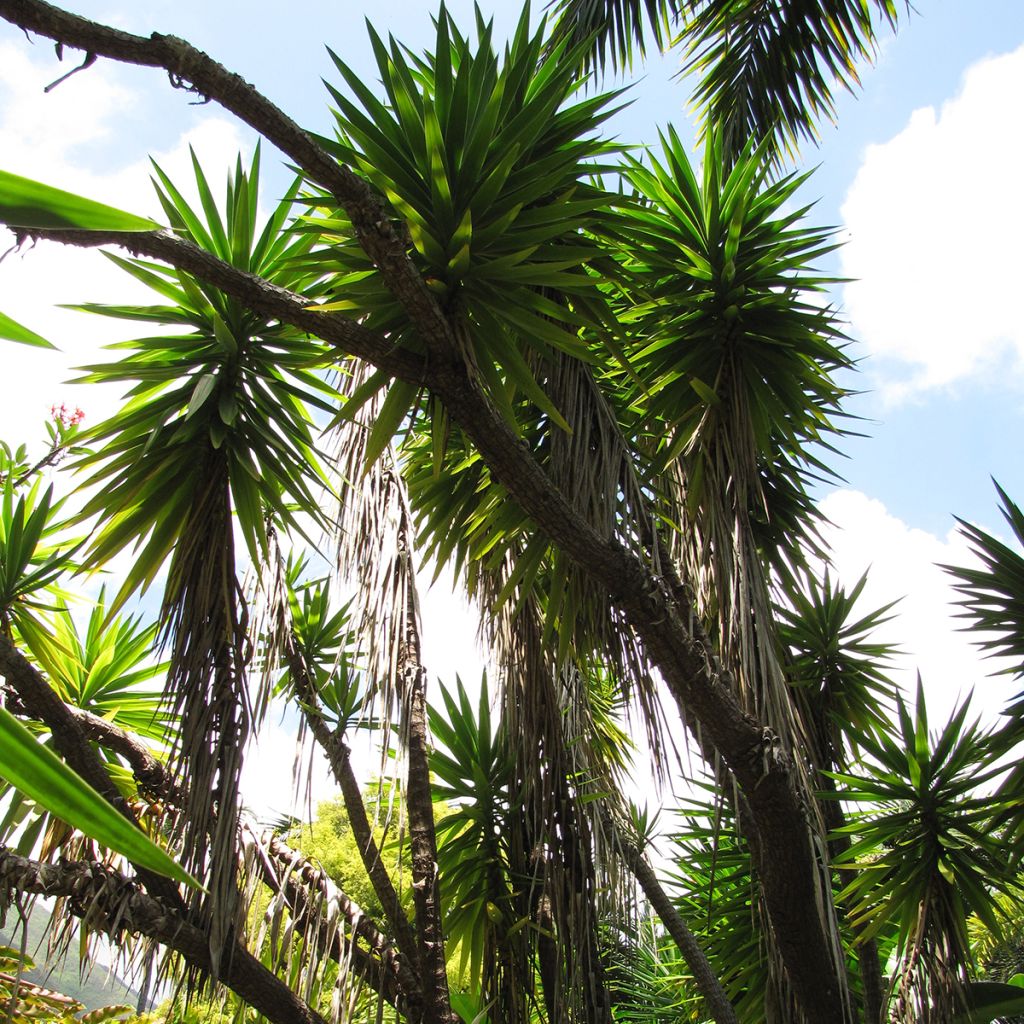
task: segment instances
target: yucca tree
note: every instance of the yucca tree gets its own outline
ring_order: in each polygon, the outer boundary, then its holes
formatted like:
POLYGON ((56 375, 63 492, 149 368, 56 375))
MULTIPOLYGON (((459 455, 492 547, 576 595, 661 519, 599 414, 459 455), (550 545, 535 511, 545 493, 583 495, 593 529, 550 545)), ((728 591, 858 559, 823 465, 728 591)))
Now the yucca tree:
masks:
MULTIPOLYGON (((213 971, 238 913, 233 873, 241 753, 254 715, 247 687, 246 612, 235 548, 235 523, 249 557, 257 566, 266 558, 268 518, 291 522, 294 501, 314 509, 319 470, 308 410, 324 385, 310 371, 324 361, 324 346, 294 329, 263 317, 189 273, 147 261, 110 255, 115 264, 162 296, 163 304, 146 306, 81 306, 84 311, 156 326, 161 333, 119 344, 119 361, 90 367, 82 382, 113 382, 129 385, 124 407, 109 420, 90 428, 82 437, 95 448, 80 460, 94 494, 81 511, 82 519, 101 516, 84 556, 87 566, 101 566, 131 544, 137 549, 114 602, 119 607, 135 590, 146 589, 166 566, 160 633, 170 647, 166 698, 179 727, 174 754, 185 797, 181 820, 186 860, 195 873, 209 877, 213 971)), ((193 160, 201 212, 196 212, 158 166, 153 180, 164 212, 175 234, 241 271, 260 274, 280 287, 303 287, 309 279, 294 263, 311 241, 283 231, 292 212, 291 195, 279 204, 261 230, 257 222, 259 150, 248 169, 239 164, 228 180, 223 208, 219 208, 198 162, 193 160)))
POLYGON ((627 163, 626 178, 638 191, 642 204, 630 217, 632 271, 640 276, 650 300, 621 314, 636 326, 627 355, 634 375, 630 406, 641 409, 640 440, 655 439, 649 455, 668 516, 683 526, 671 542, 686 578, 692 581, 725 661, 735 667, 746 707, 773 724, 784 737, 796 735, 789 698, 779 671, 771 628, 770 573, 813 541, 814 513, 789 523, 769 502, 780 500, 779 491, 764 486, 769 473, 780 480, 779 462, 792 468, 788 486, 799 494, 820 464, 814 449, 838 429, 831 423, 843 394, 831 374, 849 365, 832 312, 812 305, 808 299, 827 282, 813 271, 813 262, 832 248, 826 233, 798 226, 804 212, 782 213, 800 182, 798 177, 767 184, 763 151, 748 150, 727 175, 722 172, 722 151, 713 137, 705 151, 702 180, 696 177, 679 138, 672 132, 662 140, 664 155, 627 163), (775 532, 766 546, 762 523, 771 524, 775 532))
MULTIPOLYGON (((247 84, 177 38, 129 36, 29 0, 0 0, 0 15, 90 53, 154 66, 239 115, 288 156, 301 181, 257 231, 256 166, 237 167, 220 206, 197 165, 198 210, 157 170, 166 230, 8 175, 0 175, 0 213, 24 236, 125 248, 118 265, 161 295, 159 305, 84 308, 168 330, 127 344, 118 362, 88 369, 89 379, 123 381, 130 389, 125 409, 87 433, 85 523, 98 519, 81 556, 92 567, 135 548, 114 606, 167 574, 159 631, 168 644, 170 705, 182 734, 175 751, 187 861, 203 871, 213 899, 196 907, 144 876, 145 891, 79 861, 47 876, 33 859, 0 855, 9 891, 67 890, 94 900, 106 928, 118 930, 117 899, 132 897, 132 928, 173 947, 194 977, 216 975, 272 1020, 316 1024, 327 962, 343 982, 357 975, 410 1021, 445 1024, 453 1019, 445 945, 445 875, 451 919, 494 1018, 610 1022, 616 1013, 615 930, 629 927, 639 885, 695 975, 708 961, 651 869, 621 800, 628 714, 647 730, 663 774, 671 764, 659 742, 665 694, 708 763, 720 820, 733 823, 693 855, 711 887, 716 845, 735 854, 734 916, 708 920, 703 936, 727 959, 717 1020, 772 1011, 785 1020, 846 1024, 854 1002, 817 779, 849 759, 839 688, 820 684, 811 710, 787 659, 772 587, 803 577, 819 542, 810 488, 842 423, 836 372, 850 368, 834 313, 807 296, 829 284, 813 267, 833 243, 789 206, 801 179, 773 177, 780 146, 810 129, 836 71, 845 82, 893 5, 886 3, 563 5, 562 31, 524 15, 503 49, 483 16, 470 37, 441 9, 432 50, 420 55, 370 30, 382 88, 374 91, 336 55, 335 137, 311 137, 247 84), (240 874, 236 788, 242 739, 275 685, 329 757, 383 919, 374 921, 278 837, 243 832, 240 874), (599 134, 617 95, 587 91, 600 21, 619 26, 620 60, 643 12, 686 35, 708 113, 700 172, 670 129, 659 154, 633 158, 599 134), (464 802, 438 848, 428 760, 427 689, 415 573, 417 543, 479 602, 495 666, 500 741, 484 727, 491 709, 453 698, 435 724, 451 758, 435 760, 438 775, 464 802), (362 713, 380 721, 402 759, 412 914, 373 830, 352 766, 347 734, 362 713), (329 609, 327 588, 288 572, 288 543, 318 543, 320 530, 337 537, 337 571, 355 591, 345 619, 329 609), (243 944, 237 907, 262 886, 270 891, 269 960, 243 944), (241 596, 242 560, 259 580, 258 603, 241 596), (485 923, 467 890, 474 877, 486 883, 485 923), (510 822, 497 844, 487 832, 499 810, 510 822), (752 942, 762 955, 753 974, 741 972, 752 942)), ((857 741, 879 760, 890 742, 868 733, 857 741)), ((61 733, 59 708, 40 717, 61 733)), ((14 586, 37 571, 23 559, 14 586)))
POLYGON ((967 722, 969 701, 960 704, 942 730, 930 734, 922 686, 919 682, 913 714, 901 699, 897 705, 899 733, 876 737, 862 733, 860 740, 869 756, 860 774, 836 773, 841 790, 830 798, 873 805, 841 830, 853 840, 839 862, 859 869, 846 890, 853 924, 865 939, 881 935, 891 926, 894 930, 898 967, 891 980, 892 1017, 901 1021, 945 1021, 965 1010, 973 966, 966 923, 972 911, 994 931, 1000 932, 998 895, 1016 895, 1016 873, 1003 853, 1004 838, 992 827, 994 803, 990 795, 977 795, 987 781, 1004 771, 991 765, 987 738, 977 724, 967 722))

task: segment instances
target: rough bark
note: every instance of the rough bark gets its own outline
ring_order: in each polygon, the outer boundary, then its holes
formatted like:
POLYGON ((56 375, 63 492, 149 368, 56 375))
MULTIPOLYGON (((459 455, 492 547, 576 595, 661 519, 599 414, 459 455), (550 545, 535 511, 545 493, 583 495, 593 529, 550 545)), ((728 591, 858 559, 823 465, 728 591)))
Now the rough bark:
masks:
MULTIPOLYGON (((175 84, 185 84, 230 110, 274 143, 313 179, 332 193, 349 216, 359 240, 406 311, 432 356, 418 377, 409 377, 410 361, 401 366, 386 341, 352 323, 319 314, 322 327, 347 335, 343 348, 391 372, 419 381, 442 399, 452 417, 471 438, 499 482, 548 536, 606 589, 624 613, 682 709, 697 720, 727 764, 748 801, 763 853, 758 864, 767 906, 789 978, 809 1024, 841 1024, 845 1019, 843 988, 817 909, 815 879, 818 871, 809 840, 808 826, 790 760, 777 750, 773 733, 742 710, 713 651, 693 633, 693 605, 681 606, 642 556, 598 535, 574 510, 569 499, 555 488, 458 357, 458 349, 448 323, 411 262, 379 199, 361 179, 336 163, 315 141, 248 84, 181 40, 157 34, 148 39, 100 26, 36 0, 0 0, 0 16, 22 27, 101 56, 167 69, 175 84)), ((230 276, 222 265, 208 281, 246 301, 254 292, 262 311, 280 291, 244 274, 229 287, 224 283, 230 276)), ((292 307, 283 319, 325 336, 292 307)), ((107 237, 132 251, 145 252, 144 244, 107 237)))
MULTIPOLYGON (((73 913, 110 935, 115 941, 126 931, 146 936, 179 953, 188 964, 209 976, 211 966, 207 935, 162 901, 147 895, 136 884, 103 865, 85 862, 41 863, 21 857, 0 846, 0 909, 5 909, 14 892, 66 898, 73 913)), ((276 1024, 326 1024, 323 1019, 247 951, 237 947, 222 965, 221 979, 247 1003, 276 1024)))
POLYGON ((399 482, 394 479, 392 489, 400 504, 397 554, 406 578, 406 606, 403 611, 405 631, 399 654, 398 671, 407 762, 406 806, 408 815, 413 895, 420 953, 420 963, 426 998, 426 1024, 448 1024, 457 1020, 450 1005, 438 872, 437 846, 428 756, 429 748, 426 696, 427 672, 423 666, 414 564, 412 557, 412 532, 408 509, 399 482))

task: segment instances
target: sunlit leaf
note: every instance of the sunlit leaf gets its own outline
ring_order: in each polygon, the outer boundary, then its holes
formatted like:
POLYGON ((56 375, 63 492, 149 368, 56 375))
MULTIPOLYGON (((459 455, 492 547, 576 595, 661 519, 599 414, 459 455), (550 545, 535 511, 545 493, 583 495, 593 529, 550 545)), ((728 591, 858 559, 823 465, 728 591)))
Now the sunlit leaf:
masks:
POLYGON ((128 857, 133 863, 196 888, 202 888, 199 882, 177 865, 170 856, 123 816, 49 750, 43 746, 4 707, 0 709, 0 774, 22 792, 60 818, 107 847, 128 857))
POLYGON ((41 336, 11 319, 0 311, 0 339, 8 340, 35 347, 55 349, 57 347, 41 336))
POLYGON ((154 222, 54 187, 0 170, 0 222, 14 228, 75 229, 136 232, 156 230, 160 226, 154 222))

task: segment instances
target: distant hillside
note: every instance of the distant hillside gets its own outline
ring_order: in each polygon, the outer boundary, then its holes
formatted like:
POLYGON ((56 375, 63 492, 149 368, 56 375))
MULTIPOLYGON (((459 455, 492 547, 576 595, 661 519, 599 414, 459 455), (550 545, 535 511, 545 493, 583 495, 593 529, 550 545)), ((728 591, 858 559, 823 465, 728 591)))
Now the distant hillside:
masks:
MULTIPOLYGON (((24 973, 25 979, 75 998, 90 1010, 114 1004, 126 1004, 136 1007, 139 994, 101 964, 95 964, 82 979, 79 974, 75 944, 66 960, 50 965, 46 960, 46 932, 50 918, 49 909, 37 903, 29 917, 27 953, 37 965, 36 969, 24 973)), ((12 927, 14 914, 8 912, 7 927, 0 929, 0 944, 21 949, 20 927, 12 927)))

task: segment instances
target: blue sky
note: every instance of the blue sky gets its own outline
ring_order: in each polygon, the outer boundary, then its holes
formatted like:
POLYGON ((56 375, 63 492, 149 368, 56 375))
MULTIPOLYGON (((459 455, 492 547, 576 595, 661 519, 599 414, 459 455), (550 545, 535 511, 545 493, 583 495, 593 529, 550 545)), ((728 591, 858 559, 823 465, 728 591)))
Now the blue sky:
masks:
MULTIPOLYGON (((867 437, 848 441, 839 470, 847 484, 822 490, 823 506, 838 528, 830 532, 838 574, 849 583, 872 564, 870 599, 877 603, 906 595, 892 633, 908 651, 900 670, 907 681, 919 666, 941 715, 956 695, 978 682, 980 703, 994 713, 1010 692, 1007 682, 981 682, 986 669, 954 627, 949 591, 935 561, 962 561, 967 555, 952 532, 954 513, 1000 532, 991 474, 1019 501, 1024 499, 1020 438, 1024 421, 1024 319, 1021 315, 1024 219, 1019 180, 1024 158, 1024 5, 1018 0, 920 0, 895 37, 884 31, 877 66, 862 68, 863 87, 856 96, 840 96, 837 126, 822 125, 822 146, 804 148, 802 166, 820 165, 803 190, 816 223, 834 225, 845 246, 824 269, 861 280, 834 290, 833 299, 845 312, 861 372, 848 386, 865 391, 849 403, 867 437)), ((193 142, 215 179, 239 146, 250 149, 253 137, 213 105, 194 106, 158 72, 100 63, 44 96, 41 88, 73 65, 73 52, 58 66, 51 46, 4 25, 0 27, 0 166, 147 213, 147 152, 182 176, 187 142, 193 142)), ((362 18, 369 10, 380 33, 392 31, 414 49, 426 46, 432 33, 428 6, 397 1, 298 4, 82 1, 79 12, 143 34, 158 30, 186 37, 254 83, 308 128, 331 130, 321 76, 337 79, 323 45, 330 45, 370 80, 375 78, 362 18)), ((94 255, 42 249, 0 263, 0 309, 53 338, 67 353, 66 359, 7 347, 0 379, 0 436, 33 441, 52 400, 78 403, 94 422, 115 398, 92 390, 80 396, 58 384, 110 337, 110 327, 49 308, 53 302, 129 299, 135 293, 94 255)), ((673 122, 685 130, 687 86, 675 79, 677 55, 651 60, 631 93, 634 101, 610 129, 623 141, 654 143, 658 126, 673 122)), ((435 670, 447 675, 474 656, 465 625, 451 632, 451 597, 440 595, 427 619, 435 670)), ((497 5, 499 33, 515 22, 515 5, 497 5)), ((471 3, 448 4, 462 26, 471 26, 471 3)), ((286 173, 270 176, 271 189, 281 189, 286 173)))

